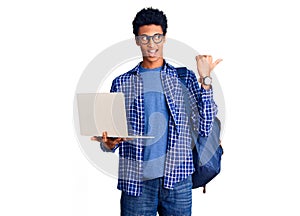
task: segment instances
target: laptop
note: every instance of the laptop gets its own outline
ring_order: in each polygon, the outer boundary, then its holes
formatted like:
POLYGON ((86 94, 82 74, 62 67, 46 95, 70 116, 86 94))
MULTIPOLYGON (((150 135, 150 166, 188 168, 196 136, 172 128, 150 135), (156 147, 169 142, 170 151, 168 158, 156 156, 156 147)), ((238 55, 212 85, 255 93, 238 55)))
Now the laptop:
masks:
POLYGON ((77 93, 77 102, 79 119, 80 129, 80 134, 84 136, 102 136, 102 132, 107 131, 108 137, 117 138, 115 137, 126 138, 154 138, 153 136, 135 135, 128 135, 127 121, 126 114, 124 93, 77 93))

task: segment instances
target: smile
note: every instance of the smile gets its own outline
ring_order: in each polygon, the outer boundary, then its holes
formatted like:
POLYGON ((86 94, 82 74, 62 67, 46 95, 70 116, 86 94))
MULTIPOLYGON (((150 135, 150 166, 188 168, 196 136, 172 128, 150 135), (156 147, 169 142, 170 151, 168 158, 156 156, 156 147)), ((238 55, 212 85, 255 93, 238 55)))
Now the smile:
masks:
POLYGON ((151 57, 154 57, 158 51, 157 49, 153 50, 147 50, 147 55, 151 57))

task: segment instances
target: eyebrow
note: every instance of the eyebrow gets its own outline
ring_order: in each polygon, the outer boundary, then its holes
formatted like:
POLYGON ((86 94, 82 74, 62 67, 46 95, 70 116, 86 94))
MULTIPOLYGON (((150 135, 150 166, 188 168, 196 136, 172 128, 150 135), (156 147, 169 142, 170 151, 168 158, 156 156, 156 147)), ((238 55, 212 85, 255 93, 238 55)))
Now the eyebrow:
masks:
POLYGON ((153 35, 149 35, 145 34, 137 35, 140 36, 153 36, 157 34, 159 34, 163 35, 163 33, 154 33, 153 35))

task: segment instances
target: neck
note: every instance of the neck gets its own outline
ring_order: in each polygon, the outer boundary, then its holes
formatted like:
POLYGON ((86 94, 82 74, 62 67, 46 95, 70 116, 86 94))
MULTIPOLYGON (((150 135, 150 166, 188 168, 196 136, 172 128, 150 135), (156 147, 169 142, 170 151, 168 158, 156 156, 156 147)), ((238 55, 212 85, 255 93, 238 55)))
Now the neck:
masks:
POLYGON ((141 64, 143 68, 145 68, 150 69, 159 67, 163 66, 164 61, 163 58, 159 58, 158 60, 154 61, 148 61, 148 60, 144 58, 142 64, 141 64))

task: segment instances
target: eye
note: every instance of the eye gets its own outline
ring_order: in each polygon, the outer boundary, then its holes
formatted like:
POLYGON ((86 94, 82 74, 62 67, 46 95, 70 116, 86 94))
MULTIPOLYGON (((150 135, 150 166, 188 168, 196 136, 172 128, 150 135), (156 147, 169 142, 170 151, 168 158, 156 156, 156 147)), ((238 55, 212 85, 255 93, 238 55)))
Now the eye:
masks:
POLYGON ((144 42, 148 41, 148 37, 146 35, 142 35, 141 37, 140 35, 140 40, 144 42))
POLYGON ((156 34, 153 36, 153 40, 156 41, 160 41, 162 39, 162 35, 160 34, 156 34))

